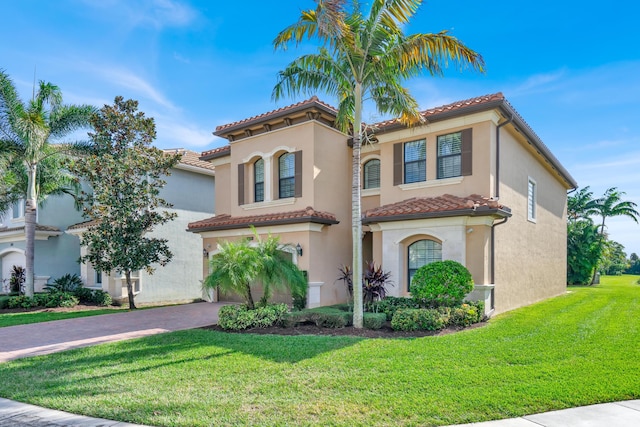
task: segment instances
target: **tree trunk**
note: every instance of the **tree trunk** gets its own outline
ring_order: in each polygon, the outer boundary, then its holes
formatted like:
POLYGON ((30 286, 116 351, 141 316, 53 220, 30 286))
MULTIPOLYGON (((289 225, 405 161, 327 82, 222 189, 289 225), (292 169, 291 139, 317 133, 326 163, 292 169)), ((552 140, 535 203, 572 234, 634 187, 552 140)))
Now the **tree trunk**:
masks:
POLYGON ((605 216, 603 216, 600 232, 599 241, 598 246, 599 244, 599 250, 598 259, 596 263, 592 277, 589 285, 592 286, 595 284, 595 280, 597 275, 602 256, 604 241, 605 241, 604 236, 605 216))
POLYGON ((25 204, 25 210, 24 214, 25 220, 25 258, 25 295, 31 298, 34 294, 34 262, 35 238, 37 215, 37 204, 36 181, 37 165, 28 165, 28 179, 27 198, 25 204))
POLYGON ((245 283, 246 297, 247 303, 247 307, 250 311, 255 309, 255 304, 252 296, 250 284, 249 283, 245 283))
POLYGON ((353 254, 352 263, 353 299, 354 303, 353 324, 355 328, 363 328, 363 322, 362 258, 362 227, 361 204, 361 145, 362 141, 361 136, 362 108, 362 85, 356 82, 355 89, 355 98, 353 132, 352 179, 352 236, 353 254))
POLYGON ((138 308, 135 306, 133 288, 131 280, 131 271, 127 270, 125 273, 128 294, 129 306, 129 310, 134 310, 138 308))

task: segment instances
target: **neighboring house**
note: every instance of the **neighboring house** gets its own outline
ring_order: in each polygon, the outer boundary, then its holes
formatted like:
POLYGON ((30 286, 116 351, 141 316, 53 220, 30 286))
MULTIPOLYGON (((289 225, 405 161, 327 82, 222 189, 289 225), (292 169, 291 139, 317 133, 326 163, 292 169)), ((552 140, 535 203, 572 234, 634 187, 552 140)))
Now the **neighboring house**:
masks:
MULTIPOLYGON (((178 213, 177 218, 157 228, 150 235, 166 238, 173 255, 173 260, 164 267, 158 266, 152 276, 143 270, 136 275, 135 284, 136 303, 184 301, 201 298, 202 264, 203 255, 200 237, 185 232, 188 223, 210 217, 215 211, 215 174, 213 164, 199 160, 200 153, 179 149, 182 154, 181 162, 173 168, 170 176, 166 177, 166 185, 159 194, 174 207, 165 210, 178 213)), ((36 235, 35 272, 38 278, 36 291, 42 290, 43 285, 67 273, 80 275, 87 287, 108 291, 112 297, 118 299, 126 296, 126 284, 123 277, 115 271, 110 275, 104 272, 96 272, 90 264, 78 264, 80 256, 86 254, 87 248, 79 246, 79 238, 91 222, 84 222, 81 213, 75 210, 72 197, 50 197, 38 212, 38 231, 36 235)), ((3 280, 13 265, 24 265, 24 220, 8 218, 11 227, 0 231, 0 252, 3 280)), ((19 216, 20 204, 9 216, 19 216)))
MULTIPOLYGON (((471 271, 476 287, 470 298, 486 300, 487 312, 502 312, 565 292, 566 272, 566 191, 577 186, 576 182, 500 92, 424 111, 425 124, 408 129, 394 119, 374 125, 375 141, 362 149, 363 260, 373 260, 391 273, 395 286, 389 287, 389 295, 408 296, 411 277, 420 266, 436 260, 452 259, 461 262, 471 271)), ((346 287, 337 280, 339 266, 351 264, 351 151, 348 137, 333 126, 337 110, 315 98, 217 128, 215 134, 230 141, 227 146, 204 152, 201 158, 216 167, 216 216, 189 224, 189 231, 202 235, 204 251, 213 256, 220 241, 252 236, 249 226, 254 225, 260 235, 279 235, 281 242, 302 249, 291 253, 293 261, 309 275, 308 306, 333 304, 347 300, 346 287)), ((221 300, 234 300, 232 295, 216 295, 221 300)))

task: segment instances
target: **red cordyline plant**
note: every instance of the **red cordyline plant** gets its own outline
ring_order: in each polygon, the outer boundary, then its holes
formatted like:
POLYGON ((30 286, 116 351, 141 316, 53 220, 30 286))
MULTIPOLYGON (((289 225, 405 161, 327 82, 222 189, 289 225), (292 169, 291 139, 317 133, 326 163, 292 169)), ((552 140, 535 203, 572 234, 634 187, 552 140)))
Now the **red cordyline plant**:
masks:
MULTIPOLYGON (((384 298, 387 294, 386 286, 389 285, 393 286, 393 282, 390 280, 391 272, 383 270, 381 265, 376 266, 374 261, 368 261, 363 272, 362 282, 363 300, 365 305, 371 304, 384 298)), ((340 274, 338 279, 343 281, 347 287, 351 298, 353 295, 353 273, 350 266, 343 266, 339 268, 340 274)))

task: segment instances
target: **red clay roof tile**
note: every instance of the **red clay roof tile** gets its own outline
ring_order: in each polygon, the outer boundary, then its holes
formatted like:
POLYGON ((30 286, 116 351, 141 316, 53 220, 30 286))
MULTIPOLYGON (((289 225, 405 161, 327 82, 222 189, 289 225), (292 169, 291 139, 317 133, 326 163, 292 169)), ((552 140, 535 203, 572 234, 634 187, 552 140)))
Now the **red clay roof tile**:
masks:
POLYGON ((438 217, 464 215, 486 215, 497 214, 500 216, 510 216, 510 209, 502 205, 497 201, 475 194, 465 197, 461 197, 445 194, 446 195, 436 197, 412 198, 403 201, 374 208, 365 212, 363 222, 368 223, 374 222, 426 217, 438 217))
POLYGON ((228 214, 223 214, 203 220, 189 223, 188 230, 195 232, 225 229, 234 229, 245 228, 251 225, 261 226, 262 225, 278 225, 282 224, 310 222, 325 224, 329 225, 338 223, 335 215, 330 213, 316 210, 311 207, 305 209, 287 212, 238 217, 233 217, 228 214))

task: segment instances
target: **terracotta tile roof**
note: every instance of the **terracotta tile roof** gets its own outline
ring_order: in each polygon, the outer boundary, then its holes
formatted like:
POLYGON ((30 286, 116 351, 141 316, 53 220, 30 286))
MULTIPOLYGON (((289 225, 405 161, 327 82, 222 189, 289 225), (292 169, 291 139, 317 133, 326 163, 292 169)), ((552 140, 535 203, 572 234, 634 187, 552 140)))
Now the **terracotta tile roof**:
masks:
POLYGON ((85 221, 80 223, 74 224, 68 227, 67 226, 67 231, 70 230, 82 229, 87 228, 90 226, 95 225, 99 223, 99 220, 88 220, 90 221, 85 221))
POLYGON ((247 124, 251 122, 263 120, 275 116, 281 115, 295 110, 302 109, 315 105, 328 110, 334 114, 337 114, 337 110, 332 106, 321 101, 315 95, 306 100, 268 112, 248 118, 228 124, 217 126, 215 134, 240 125, 247 124))
POLYGON ((436 197, 412 198, 403 201, 374 208, 365 212, 363 222, 367 223, 398 220, 434 217, 459 216, 478 216, 487 215, 510 216, 510 209, 496 201, 476 194, 473 194, 467 197, 461 197, 445 194, 446 195, 436 197))
POLYGON ((199 159, 203 161, 213 159, 218 157, 222 157, 230 154, 230 145, 226 145, 221 147, 202 152, 199 159))
POLYGON ((215 167, 210 163, 200 159, 201 154, 193 151, 180 148, 176 149, 168 149, 162 150, 166 153, 178 153, 182 154, 180 164, 194 167, 210 171, 215 171, 215 167))
MULTIPOLYGON (((453 103, 425 110, 420 113, 427 121, 430 117, 449 112, 453 112, 487 104, 504 102, 506 97, 500 92, 497 93, 486 95, 455 102, 453 103)), ((401 125, 399 118, 395 118, 374 124, 372 127, 380 129, 395 125, 401 125)))
MULTIPOLYGON (((36 225, 36 231, 53 232, 62 232, 59 228, 52 226, 37 224, 36 225)), ((4 226, 6 227, 0 227, 0 233, 17 231, 24 230, 25 226, 23 224, 22 226, 12 227, 4 226)))
POLYGON ((329 225, 338 223, 335 215, 330 213, 316 210, 311 207, 307 207, 306 209, 279 213, 255 215, 253 216, 233 217, 228 214, 223 214, 207 219, 190 223, 188 226, 188 231, 196 232, 227 229, 236 229, 245 228, 251 225, 259 226, 288 224, 310 222, 329 225))

